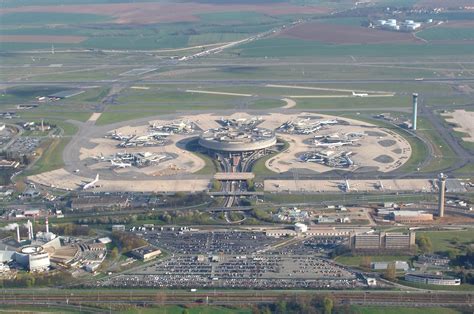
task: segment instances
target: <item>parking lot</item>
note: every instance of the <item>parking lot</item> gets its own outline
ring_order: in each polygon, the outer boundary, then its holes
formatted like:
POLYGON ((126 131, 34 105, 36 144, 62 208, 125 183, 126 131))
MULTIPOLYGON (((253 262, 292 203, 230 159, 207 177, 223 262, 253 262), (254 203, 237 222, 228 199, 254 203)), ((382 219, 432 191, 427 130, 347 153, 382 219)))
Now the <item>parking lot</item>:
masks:
POLYGON ((168 256, 145 265, 125 275, 114 276, 95 283, 96 286, 119 287, 155 287, 210 288, 214 287, 233 288, 327 288, 342 289, 360 287, 365 285, 351 270, 335 264, 330 260, 325 258, 325 254, 335 247, 343 243, 345 239, 341 237, 326 238, 322 237, 314 237, 273 249, 275 245, 287 240, 268 237, 263 232, 229 231, 217 231, 177 229, 176 230, 142 231, 136 232, 152 244, 168 252, 168 256))
POLYGON ((15 153, 16 154, 21 155, 25 154, 26 155, 33 153, 40 144, 41 140, 41 138, 33 137, 18 137, 8 148, 8 150, 15 153))
POLYGON ((313 256, 283 256, 267 255, 239 256, 221 255, 217 258, 210 256, 184 255, 186 256, 173 256, 144 267, 140 270, 130 274, 113 277, 96 283, 97 286, 123 287, 178 287, 191 288, 195 287, 248 288, 324 288, 328 287, 339 289, 361 287, 365 285, 354 273, 327 260, 313 256))
POLYGON ((198 231, 200 232, 188 231, 182 232, 166 231, 160 232, 148 232, 142 236, 152 244, 177 254, 216 254, 220 253, 229 254, 248 254, 253 253, 270 245, 278 242, 279 240, 271 237, 267 237, 263 232, 240 232, 232 231, 226 232, 222 231, 216 232, 198 231))

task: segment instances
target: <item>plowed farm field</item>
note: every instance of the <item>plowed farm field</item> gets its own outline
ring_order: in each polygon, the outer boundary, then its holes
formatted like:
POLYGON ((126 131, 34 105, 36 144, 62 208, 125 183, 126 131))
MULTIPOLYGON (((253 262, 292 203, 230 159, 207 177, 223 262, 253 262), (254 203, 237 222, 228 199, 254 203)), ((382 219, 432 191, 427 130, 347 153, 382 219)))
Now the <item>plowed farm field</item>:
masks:
POLYGON ((341 44, 365 44, 388 43, 415 43, 420 41, 408 33, 396 32, 373 29, 361 27, 318 23, 307 23, 303 24, 297 25, 282 32, 279 36, 315 41, 326 43, 341 44))
POLYGON ((79 43, 87 39, 87 37, 81 36, 65 36, 43 35, 0 35, 0 41, 5 42, 28 43, 63 43, 72 44, 79 43))
POLYGON ((114 4, 67 5, 59 6, 27 6, 4 9, 0 10, 0 14, 24 12, 68 13, 76 13, 99 14, 105 15, 113 17, 116 23, 130 23, 143 24, 170 22, 199 21, 198 15, 206 13, 233 12, 255 12, 274 16, 292 14, 316 14, 329 12, 328 8, 313 6, 300 6, 282 3, 270 5, 255 5, 233 4, 220 5, 214 4, 188 3, 116 3, 114 4))

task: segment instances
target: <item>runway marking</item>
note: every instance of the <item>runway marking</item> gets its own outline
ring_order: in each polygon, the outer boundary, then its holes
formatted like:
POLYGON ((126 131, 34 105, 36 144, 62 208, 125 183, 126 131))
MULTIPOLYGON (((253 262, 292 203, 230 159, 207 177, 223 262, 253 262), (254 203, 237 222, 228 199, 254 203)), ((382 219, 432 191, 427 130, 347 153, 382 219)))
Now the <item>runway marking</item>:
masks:
POLYGON ((150 87, 140 86, 132 86, 129 88, 133 89, 142 90, 148 90, 149 88, 150 87))
POLYGON ((191 93, 210 94, 221 95, 236 96, 247 97, 251 97, 254 95, 250 94, 233 93, 227 92, 219 92, 200 90, 186 90, 186 92, 191 93))
POLYGON ((303 86, 287 85, 267 84, 266 87, 277 88, 288 88, 293 89, 314 90, 328 91, 349 92, 349 93, 356 92, 360 92, 378 94, 390 94, 394 95, 396 93, 384 91, 372 91, 364 90, 344 89, 327 88, 315 87, 303 86))
MULTIPOLYGON (((360 96, 346 95, 289 95, 284 97, 297 98, 355 98, 360 96)), ((361 98, 365 98, 384 97, 392 97, 395 95, 393 94, 379 94, 377 95, 369 95, 361 97, 361 98)))
POLYGON ((288 109, 296 106, 296 102, 293 100, 288 98, 284 98, 280 100, 287 102, 285 103, 287 104, 280 108, 284 109, 288 109))
POLYGON ((88 122, 96 122, 100 117, 102 113, 91 113, 93 114, 89 117, 88 122))

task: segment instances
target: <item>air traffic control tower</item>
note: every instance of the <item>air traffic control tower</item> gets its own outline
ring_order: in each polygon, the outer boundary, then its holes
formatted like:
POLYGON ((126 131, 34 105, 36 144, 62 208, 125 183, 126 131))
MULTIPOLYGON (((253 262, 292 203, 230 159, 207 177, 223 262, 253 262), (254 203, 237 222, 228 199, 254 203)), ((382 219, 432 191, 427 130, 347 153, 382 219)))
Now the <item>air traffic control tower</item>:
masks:
POLYGON ((442 173, 440 173, 438 177, 439 198, 438 209, 438 216, 440 217, 444 217, 445 203, 445 196, 446 184, 446 180, 447 176, 442 173))
POLYGON ((417 128, 417 113, 418 99, 418 95, 417 93, 413 93, 413 111, 412 126, 413 130, 417 131, 416 130, 417 128))

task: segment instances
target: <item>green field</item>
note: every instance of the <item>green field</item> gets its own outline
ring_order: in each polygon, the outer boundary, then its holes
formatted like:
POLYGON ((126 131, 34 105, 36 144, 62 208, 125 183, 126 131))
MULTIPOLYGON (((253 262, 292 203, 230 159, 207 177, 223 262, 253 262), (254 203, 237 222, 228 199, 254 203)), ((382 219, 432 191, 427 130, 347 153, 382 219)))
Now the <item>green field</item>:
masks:
POLYGON ((361 97, 337 98, 308 98, 296 99, 298 109, 337 109, 354 110, 368 108, 372 108, 378 110, 390 111, 397 108, 406 108, 410 106, 410 98, 407 96, 395 96, 393 97, 385 97, 365 98, 361 97))
POLYGON ((270 16, 255 12, 248 12, 242 11, 238 12, 233 11, 229 12, 207 13, 197 15, 200 19, 208 23, 225 25, 248 24, 256 24, 275 21, 277 18, 270 17, 270 16))
MULTIPOLYGON (((106 112, 102 113, 102 114, 96 122, 96 125, 104 125, 118 122, 136 119, 146 117, 150 117, 157 114, 144 111, 137 111, 135 112, 106 112)), ((163 112, 166 113, 171 113, 169 112, 163 112)))
POLYGON ((418 234, 423 234, 428 236, 431 240, 433 247, 434 252, 444 252, 448 250, 453 249, 457 250, 458 245, 450 243, 454 238, 458 238, 460 243, 461 244, 468 245, 474 243, 474 233, 469 230, 459 231, 442 231, 422 232, 418 232, 418 234))
POLYGON ((234 49, 244 57, 305 57, 309 56, 326 57, 346 56, 363 57, 377 57, 381 56, 394 58, 416 56, 422 55, 427 56, 470 55, 474 49, 474 44, 416 44, 373 44, 363 45, 359 44, 355 45, 330 45, 317 42, 294 39, 282 38, 271 38, 249 43, 234 49))
POLYGON ((91 114, 91 112, 80 112, 70 111, 65 108, 61 108, 55 111, 53 110, 32 110, 28 111, 20 112, 20 116, 23 120, 28 119, 43 119, 64 120, 74 120, 83 122, 87 121, 91 114))
POLYGON ((251 308, 245 308, 241 309, 237 308, 230 308, 219 306, 192 306, 188 307, 174 306, 160 306, 144 309, 142 308, 138 308, 117 312, 123 314, 155 314, 153 313, 162 314, 182 314, 185 308, 191 314, 248 314, 252 313, 251 308))
POLYGON ((458 161, 454 152, 450 148, 447 144, 433 128, 429 122, 423 118, 419 118, 418 121, 417 132, 424 136, 433 146, 434 152, 433 160, 427 165, 420 170, 423 172, 428 172, 446 169, 458 161))
POLYGON ((474 29, 470 28, 453 28, 455 27, 450 28, 446 27, 442 28, 436 27, 437 28, 432 28, 424 30, 418 33, 417 36, 429 41, 436 40, 474 40, 474 29))
POLYGON ((401 314, 399 313, 408 314, 461 314, 462 312, 451 308, 429 307, 418 308, 416 307, 388 307, 366 306, 351 306, 351 309, 357 314, 401 314))
POLYGON ((39 160, 36 161, 32 167, 22 174, 25 176, 33 175, 61 168, 64 164, 62 157, 62 153, 65 147, 69 141, 66 137, 61 139, 56 139, 49 141, 48 145, 46 146, 44 151, 39 160))
POLYGON ((92 14, 66 13, 54 13, 50 12, 46 13, 40 12, 20 12, 16 13, 11 13, 3 14, 1 20, 1 25, 12 24, 36 24, 40 25, 55 24, 65 24, 84 23, 103 22, 109 20, 107 16, 92 14))

